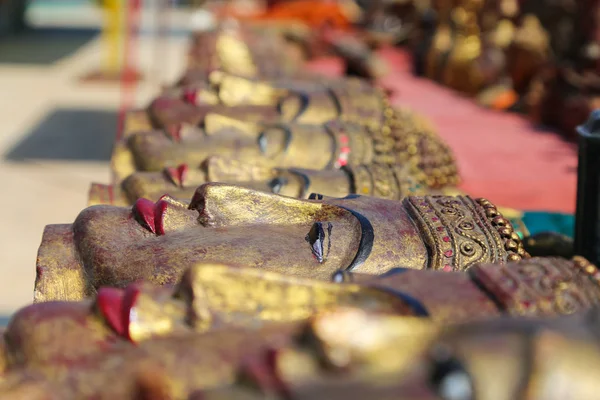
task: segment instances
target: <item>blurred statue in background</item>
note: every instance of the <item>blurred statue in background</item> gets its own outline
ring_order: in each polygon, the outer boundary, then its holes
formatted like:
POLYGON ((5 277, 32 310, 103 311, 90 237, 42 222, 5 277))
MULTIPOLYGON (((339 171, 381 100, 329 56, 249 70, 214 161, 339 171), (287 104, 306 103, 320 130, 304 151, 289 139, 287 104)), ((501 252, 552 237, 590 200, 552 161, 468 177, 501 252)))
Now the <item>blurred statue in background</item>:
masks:
MULTIPOLYGON (((393 109, 384 93, 363 81, 354 79, 327 79, 308 81, 257 81, 219 73, 214 87, 190 86, 168 92, 153 101, 147 112, 146 130, 130 132, 115 147, 112 163, 117 182, 116 186, 93 185, 90 195, 90 204, 132 204, 141 196, 155 201, 164 194, 186 200, 200 184, 213 181, 233 183, 305 199, 313 192, 335 197, 357 194, 399 199, 405 196, 451 190, 459 181, 457 168, 451 151, 425 119, 405 109, 393 109)), ((135 129, 144 129, 138 124, 135 129)))
POLYGON ((455 399, 448 394, 457 390, 444 382, 450 371, 461 376, 462 398, 487 398, 488 391, 518 395, 525 384, 536 399, 546 399, 547 390, 558 389, 556 379, 539 380, 556 372, 573 374, 568 390, 584 399, 589 388, 579 368, 592 368, 598 357, 598 313, 596 309, 600 296, 597 268, 580 257, 572 261, 557 259, 531 259, 505 265, 476 264, 468 272, 419 271, 399 269, 378 277, 342 272, 335 274, 331 283, 224 265, 200 264, 186 271, 176 289, 134 283, 125 289, 101 288, 91 300, 76 302, 49 302, 32 305, 16 313, 5 332, 0 354, 3 377, 0 386, 2 393, 18 398, 76 398, 93 395, 139 398, 140 394, 162 398, 188 398, 193 395, 205 398, 289 398, 290 392, 302 398, 335 398, 353 387, 352 399, 359 393, 393 393, 397 396, 428 399, 455 399), (572 316, 553 320, 494 319, 503 314, 514 316, 572 316), (539 357, 528 369, 515 368, 532 352, 539 357))
POLYGON ((562 16, 562 23, 557 25, 554 39, 559 50, 560 57, 552 64, 547 66, 536 78, 527 97, 527 104, 529 112, 535 121, 558 128, 571 139, 575 139, 575 128, 588 117, 593 110, 600 107, 600 3, 596 0, 573 2, 563 1, 553 15, 562 16))

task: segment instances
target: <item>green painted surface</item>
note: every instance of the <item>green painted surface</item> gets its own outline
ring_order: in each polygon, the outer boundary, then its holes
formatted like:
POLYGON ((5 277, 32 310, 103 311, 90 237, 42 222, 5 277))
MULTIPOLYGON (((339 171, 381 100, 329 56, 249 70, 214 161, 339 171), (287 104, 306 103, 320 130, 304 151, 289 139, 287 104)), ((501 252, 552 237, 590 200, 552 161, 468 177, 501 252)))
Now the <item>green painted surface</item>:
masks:
POLYGON ((531 211, 529 212, 525 212, 522 219, 529 231, 531 235, 543 232, 557 232, 572 238, 574 237, 575 221, 574 215, 557 213, 531 211))

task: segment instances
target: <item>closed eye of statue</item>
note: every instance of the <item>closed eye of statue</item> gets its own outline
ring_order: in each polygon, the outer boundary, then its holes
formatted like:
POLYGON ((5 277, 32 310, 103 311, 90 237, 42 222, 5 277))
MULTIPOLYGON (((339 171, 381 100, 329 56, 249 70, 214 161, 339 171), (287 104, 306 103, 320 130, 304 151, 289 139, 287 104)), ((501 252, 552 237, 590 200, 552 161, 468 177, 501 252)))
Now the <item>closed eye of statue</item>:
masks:
POLYGON ((275 157, 285 152, 290 141, 289 132, 283 128, 273 127, 275 128, 268 128, 258 136, 258 145, 262 153, 269 158, 275 157))
POLYGON ((325 224, 320 222, 315 222, 311 228, 305 239, 309 244, 313 255, 318 262, 321 263, 325 262, 329 254, 331 246, 331 235, 333 226, 329 221, 325 224))
POLYGON ((439 351, 434 352, 433 363, 430 373, 430 384, 434 389, 439 397, 444 400, 474 400, 474 389, 471 377, 460 361, 454 357, 445 349, 439 349, 439 351))

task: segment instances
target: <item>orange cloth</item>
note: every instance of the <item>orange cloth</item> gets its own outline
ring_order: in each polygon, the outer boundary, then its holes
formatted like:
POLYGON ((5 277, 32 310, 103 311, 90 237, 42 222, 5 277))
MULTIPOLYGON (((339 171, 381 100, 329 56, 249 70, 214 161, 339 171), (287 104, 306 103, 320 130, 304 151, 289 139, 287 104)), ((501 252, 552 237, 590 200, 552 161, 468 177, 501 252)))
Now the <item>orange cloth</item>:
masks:
POLYGON ((518 96, 516 92, 512 90, 507 90, 496 97, 492 103, 491 107, 496 110, 507 110, 517 102, 518 96))
POLYGON ((264 13, 253 15, 241 15, 230 9, 222 9, 222 17, 233 17, 241 20, 256 21, 296 21, 304 23, 311 27, 320 27, 326 25, 337 29, 348 30, 351 28, 351 22, 344 13, 340 5, 334 2, 325 2, 317 0, 300 0, 275 4, 264 13))

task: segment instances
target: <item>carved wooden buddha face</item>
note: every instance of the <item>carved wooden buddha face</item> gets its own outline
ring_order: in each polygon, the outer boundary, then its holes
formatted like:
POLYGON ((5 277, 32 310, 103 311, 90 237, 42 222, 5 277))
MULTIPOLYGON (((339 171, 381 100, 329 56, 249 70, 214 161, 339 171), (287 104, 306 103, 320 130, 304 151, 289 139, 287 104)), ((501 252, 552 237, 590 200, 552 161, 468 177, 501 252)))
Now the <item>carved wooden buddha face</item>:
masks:
POLYGON ((242 377, 235 384, 223 388, 203 391, 203 400, 286 398, 311 399, 384 398, 406 398, 421 400, 505 400, 521 398, 541 399, 562 398, 593 399, 599 389, 593 371, 600 366, 600 354, 597 341, 597 327, 598 309, 587 314, 550 320, 496 319, 443 329, 406 321, 397 325, 392 317, 359 318, 338 313, 335 318, 313 322, 313 342, 325 345, 319 353, 319 364, 296 348, 255 355, 241 367, 242 377), (338 327, 350 327, 349 319, 358 324, 355 328, 356 335, 348 339, 338 327), (380 333, 364 334, 372 325, 380 329, 380 333), (417 340, 411 335, 401 335, 401 332, 419 332, 417 340), (399 354, 410 349, 409 354, 399 354))
POLYGON ((274 125, 247 132, 234 128, 226 127, 208 136, 195 131, 179 140, 173 140, 159 131, 134 134, 129 139, 129 147, 138 168, 144 171, 159 171, 166 167, 175 167, 183 162, 193 168, 198 168, 208 157, 216 155, 237 160, 241 163, 289 167, 320 169, 331 168, 335 162, 339 148, 338 139, 334 133, 322 126, 296 125, 274 125))
POLYGON ((266 192, 307 200, 312 193, 319 193, 329 197, 344 197, 352 194, 369 195, 381 198, 398 200, 410 195, 443 194, 457 194, 461 193, 453 186, 432 188, 407 166, 389 166, 378 164, 320 170, 292 168, 286 169, 241 162, 237 160, 220 157, 209 157, 200 169, 190 169, 186 163, 174 168, 167 168, 162 172, 136 172, 129 176, 119 185, 92 184, 89 194, 88 206, 101 204, 125 206, 133 205, 138 198, 146 198, 157 202, 164 194, 183 201, 192 197, 197 187, 208 182, 218 182, 238 185, 266 192))
POLYGON ((112 324, 111 309, 120 301, 107 301, 106 292, 101 291, 93 307, 88 303, 53 302, 34 305, 24 309, 15 316, 7 330, 0 355, 3 364, 0 388, 3 394, 29 399, 101 397, 106 398, 137 398, 142 394, 159 398, 190 398, 211 389, 229 385, 246 373, 252 382, 268 357, 276 362, 264 371, 266 377, 275 372, 291 389, 307 383, 305 379, 322 373, 327 380, 334 378, 348 365, 353 366, 349 376, 373 378, 400 371, 428 341, 437 329, 419 318, 402 318, 377 314, 371 315, 356 309, 342 309, 320 314, 309 322, 271 325, 267 327, 250 329, 228 329, 202 334, 191 331, 137 341, 135 347, 119 333, 112 324), (334 326, 341 335, 332 335, 334 326), (348 360, 341 357, 345 352, 349 355, 348 360), (305 374, 297 374, 303 366, 305 374), (399 340, 406 346, 398 346, 399 340), (381 363, 384 358, 391 362, 381 363))
POLYGON ((318 195, 312 200, 300 200, 230 185, 210 183, 200 186, 189 205, 167 198, 156 203, 143 199, 138 200, 133 208, 102 206, 90 207, 80 214, 73 225, 48 226, 38 255, 36 295, 39 300, 54 298, 81 298, 93 288, 105 285, 122 286, 131 281, 146 279, 158 284, 175 283, 184 269, 198 261, 235 262, 245 266, 328 280, 333 272, 340 269, 379 274, 399 265, 418 269, 427 268, 450 270, 461 270, 477 262, 520 259, 525 253, 509 222, 503 218, 492 204, 484 200, 475 201, 466 197, 410 197, 402 202, 353 195, 342 199, 323 198, 318 195))
POLYGON ((532 399, 564 398, 593 399, 597 392, 597 381, 591 372, 600 367, 600 354, 597 343, 598 311, 550 320, 495 319, 442 329, 426 320, 370 313, 354 309, 337 309, 318 314, 307 323, 275 325, 256 330, 222 330, 205 334, 190 333, 144 340, 133 346, 110 330, 85 330, 86 325, 102 326, 103 312, 90 312, 90 304, 53 302, 31 306, 18 313, 7 330, 2 348, 3 376, 0 387, 3 393, 30 399, 81 397, 96 395, 104 397, 135 398, 141 394, 163 398, 243 399, 286 398, 312 399, 379 398, 396 397, 427 400, 488 400, 521 398, 525 392, 532 399), (68 332, 76 333, 77 340, 68 341, 68 332))
POLYGON ((308 198, 311 193, 319 193, 332 197, 344 197, 352 193, 353 180, 350 171, 340 169, 322 170, 286 169, 242 163, 237 160, 220 157, 209 157, 201 169, 190 169, 185 163, 175 168, 167 168, 162 172, 136 172, 124 180, 120 186, 93 184, 89 195, 89 205, 106 204, 126 206, 134 204, 137 199, 144 198, 156 201, 165 195, 184 200, 191 198, 198 186, 207 182, 217 182, 233 184, 267 192, 304 199, 308 198))
POLYGON ((274 31, 255 29, 237 23, 232 24, 224 24, 211 31, 201 32, 194 35, 189 54, 188 69, 182 79, 182 83, 208 80, 211 72, 219 70, 242 76, 251 77, 275 78, 296 73, 303 60, 292 49, 283 36, 274 31))
POLYGON ((305 124, 321 124, 344 115, 353 118, 361 118, 367 123, 371 123, 369 119, 380 118, 375 122, 380 123, 385 94, 365 81, 354 78, 340 78, 336 79, 317 77, 280 80, 265 80, 249 79, 217 71, 212 74, 210 83, 198 83, 172 89, 164 93, 151 103, 148 110, 156 126, 161 128, 174 129, 183 121, 196 126, 204 123, 205 116, 209 111, 220 113, 233 108, 233 114, 227 114, 240 119, 256 121, 292 121, 305 124))
MULTIPOLYGON (((305 82, 288 84, 286 89, 279 89, 276 83, 255 82, 232 76, 220 77, 215 103, 198 105, 203 92, 193 88, 166 94, 153 102, 149 110, 150 117, 165 131, 138 132, 130 135, 120 151, 128 154, 125 158, 134 160, 136 170, 156 171, 184 163, 195 169, 209 156, 218 155, 249 163, 268 162, 271 166, 321 169, 344 165, 350 161, 359 162, 368 161, 373 149, 372 139, 365 128, 382 129, 388 111, 387 101, 380 91, 359 80, 343 80, 327 82, 305 82), (329 120, 343 120, 334 128, 329 120)), ((118 159, 113 159, 113 168, 124 178, 120 170, 130 168, 118 159)))
POLYGON ((13 319, 4 336, 0 354, 2 365, 0 389, 8 398, 46 399, 88 398, 98 396, 102 398, 137 398, 142 393, 160 398, 186 398, 195 391, 232 381, 241 360, 255 352, 263 350, 270 343, 287 343, 297 329, 294 325, 269 327, 252 331, 235 329, 201 335, 188 328, 183 328, 171 336, 140 341, 133 346, 115 327, 114 322, 120 316, 119 301, 107 298, 106 292, 101 291, 95 304, 80 302, 51 302, 33 305, 20 311, 13 319))

